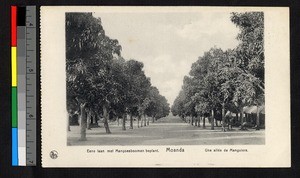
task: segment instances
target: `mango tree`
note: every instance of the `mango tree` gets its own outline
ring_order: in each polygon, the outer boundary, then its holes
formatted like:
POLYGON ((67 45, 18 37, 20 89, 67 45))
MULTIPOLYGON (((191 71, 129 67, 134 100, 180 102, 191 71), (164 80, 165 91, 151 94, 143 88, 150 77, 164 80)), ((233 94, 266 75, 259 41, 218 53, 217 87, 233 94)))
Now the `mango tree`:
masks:
POLYGON ((111 81, 108 80, 108 75, 110 72, 110 64, 114 54, 120 55, 121 48, 118 44, 118 40, 112 40, 106 36, 103 28, 101 24, 101 20, 93 17, 91 13, 66 13, 66 60, 67 82, 67 97, 75 97, 80 106, 81 120, 81 136, 80 140, 86 140, 87 111, 92 108, 93 104, 98 103, 102 105, 103 110, 104 122, 106 126, 106 132, 109 133, 108 125, 106 124, 108 116, 107 112, 107 108, 110 103, 112 93, 106 92, 110 86, 111 81))

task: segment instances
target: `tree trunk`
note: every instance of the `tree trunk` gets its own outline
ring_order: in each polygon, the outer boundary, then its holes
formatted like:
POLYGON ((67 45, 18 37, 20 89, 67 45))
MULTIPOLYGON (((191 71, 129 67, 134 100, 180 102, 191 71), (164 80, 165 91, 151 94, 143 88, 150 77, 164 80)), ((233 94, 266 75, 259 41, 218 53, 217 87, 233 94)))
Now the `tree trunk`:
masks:
POLYGON ((81 136, 79 140, 82 141, 88 140, 86 138, 86 125, 87 119, 86 115, 85 106, 87 104, 81 104, 80 107, 81 112, 80 121, 80 127, 81 125, 80 134, 81 136))
POLYGON ((93 113, 91 116, 90 124, 93 125, 94 123, 94 117, 95 117, 93 113))
POLYGON ((232 113, 233 112, 229 111, 229 115, 227 121, 225 116, 225 119, 227 123, 227 126, 228 130, 232 130, 232 119, 233 121, 232 117, 232 113))
POLYGON ((103 108, 103 112, 104 122, 104 126, 107 134, 110 134, 111 132, 109 128, 108 122, 108 118, 109 116, 107 110, 107 108, 104 104, 103 108))
POLYGON ((147 120, 147 124, 149 127, 149 123, 150 119, 148 116, 147 120))
POLYGON ((91 112, 89 109, 87 116, 87 129, 90 130, 91 130, 91 112))
POLYGON ((241 126, 244 122, 243 113, 243 107, 240 107, 240 118, 241 126))
POLYGON ((147 123, 146 122, 146 115, 144 113, 144 124, 145 128, 147 123))
POLYGON ((95 113, 95 123, 97 127, 99 126, 100 127, 98 123, 98 120, 100 120, 100 118, 98 114, 99 113, 95 113))
POLYGON ((130 116, 130 129, 133 129, 133 117, 131 113, 130 116))
POLYGON ((259 112, 259 107, 257 103, 257 107, 256 120, 256 130, 260 130, 260 118, 259 115, 260 117, 259 112))
POLYGON ((214 130, 214 110, 212 108, 211 113, 212 113, 211 118, 211 130, 214 130))
POLYGON ((122 130, 126 130, 126 117, 127 117, 126 113, 123 114, 122 123, 122 130))
POLYGON ((203 116, 203 128, 207 127, 205 125, 205 120, 206 120, 205 116, 203 116))
POLYGON ((69 114, 67 114, 68 121, 67 122, 67 130, 70 131, 71 131, 70 126, 70 120, 71 118, 69 114))
POLYGON ((93 125, 97 125, 97 121, 96 123, 97 117, 95 111, 92 116, 91 123, 93 125))
POLYGON ((225 124, 226 126, 225 119, 225 103, 223 103, 222 106, 222 129, 225 133, 226 129, 224 128, 226 128, 225 124))
POLYGON ((138 114, 137 121, 137 125, 139 129, 140 125, 139 127, 140 116, 138 114))
POLYGON ((194 125, 194 116, 192 116, 191 119, 191 125, 194 125))
POLYGON ((152 123, 156 122, 155 121, 154 116, 152 116, 152 123))

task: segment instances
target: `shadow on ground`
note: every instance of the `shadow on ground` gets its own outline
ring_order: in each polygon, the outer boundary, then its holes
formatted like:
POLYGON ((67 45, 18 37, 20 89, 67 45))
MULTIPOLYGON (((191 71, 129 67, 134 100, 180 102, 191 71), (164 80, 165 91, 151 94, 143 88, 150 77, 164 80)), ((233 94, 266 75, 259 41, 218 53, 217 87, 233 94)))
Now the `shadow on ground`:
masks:
POLYGON ((210 126, 207 122, 206 128, 200 127, 192 126, 184 122, 178 117, 170 117, 170 116, 161 119, 154 123, 150 123, 150 125, 145 127, 137 128, 137 123, 134 123, 134 129, 129 129, 129 122, 126 123, 126 129, 124 132, 121 125, 118 126, 117 123, 110 123, 110 127, 112 134, 106 134, 103 126, 89 130, 87 130, 87 141, 79 141, 80 135, 80 126, 71 126, 71 131, 68 132, 68 137, 67 142, 69 146, 76 145, 118 145, 122 146, 129 145, 261 145, 265 144, 265 130, 258 130, 251 129, 247 131, 242 131, 235 127, 232 131, 222 132, 221 127, 215 127, 215 130, 210 130, 210 126))

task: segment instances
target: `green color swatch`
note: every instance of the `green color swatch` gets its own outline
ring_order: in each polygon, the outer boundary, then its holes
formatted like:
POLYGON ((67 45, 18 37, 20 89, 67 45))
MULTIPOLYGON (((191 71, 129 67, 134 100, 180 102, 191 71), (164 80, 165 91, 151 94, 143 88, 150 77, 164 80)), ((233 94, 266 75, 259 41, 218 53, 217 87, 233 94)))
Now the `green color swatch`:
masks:
POLYGON ((17 96, 17 87, 12 87, 12 126, 13 128, 17 128, 17 122, 18 110, 17 103, 18 105, 17 96))

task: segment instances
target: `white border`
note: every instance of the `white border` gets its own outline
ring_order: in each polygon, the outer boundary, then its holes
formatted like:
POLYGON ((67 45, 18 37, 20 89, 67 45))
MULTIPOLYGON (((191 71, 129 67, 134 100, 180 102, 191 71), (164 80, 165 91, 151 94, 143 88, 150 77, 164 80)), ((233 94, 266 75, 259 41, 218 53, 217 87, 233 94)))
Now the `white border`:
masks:
POLYGON ((93 7, 87 6, 83 7, 73 6, 49 7, 45 6, 41 8, 41 76, 42 110, 42 166, 45 167, 291 167, 290 117, 290 79, 289 12, 289 8, 269 7, 107 7, 93 7), (213 11, 233 12, 242 11, 263 11, 265 15, 265 46, 266 98, 266 134, 266 145, 238 145, 230 146, 218 145, 210 146, 206 145, 194 146, 177 146, 184 148, 185 152, 181 153, 173 153, 165 152, 166 146, 67 146, 67 118, 66 106, 65 57, 65 12, 97 12, 97 11, 114 13, 133 12, 137 13, 154 12, 161 12, 172 13, 170 12, 213 11), (161 153, 128 153, 124 154, 118 153, 111 154, 107 153, 91 154, 86 153, 87 148, 92 149, 112 149, 116 148, 121 149, 129 148, 136 149, 159 149, 161 153), (209 153, 205 152, 205 148, 221 148, 248 149, 247 153, 209 153), (50 159, 49 152, 55 149, 58 153, 58 159, 50 159))

